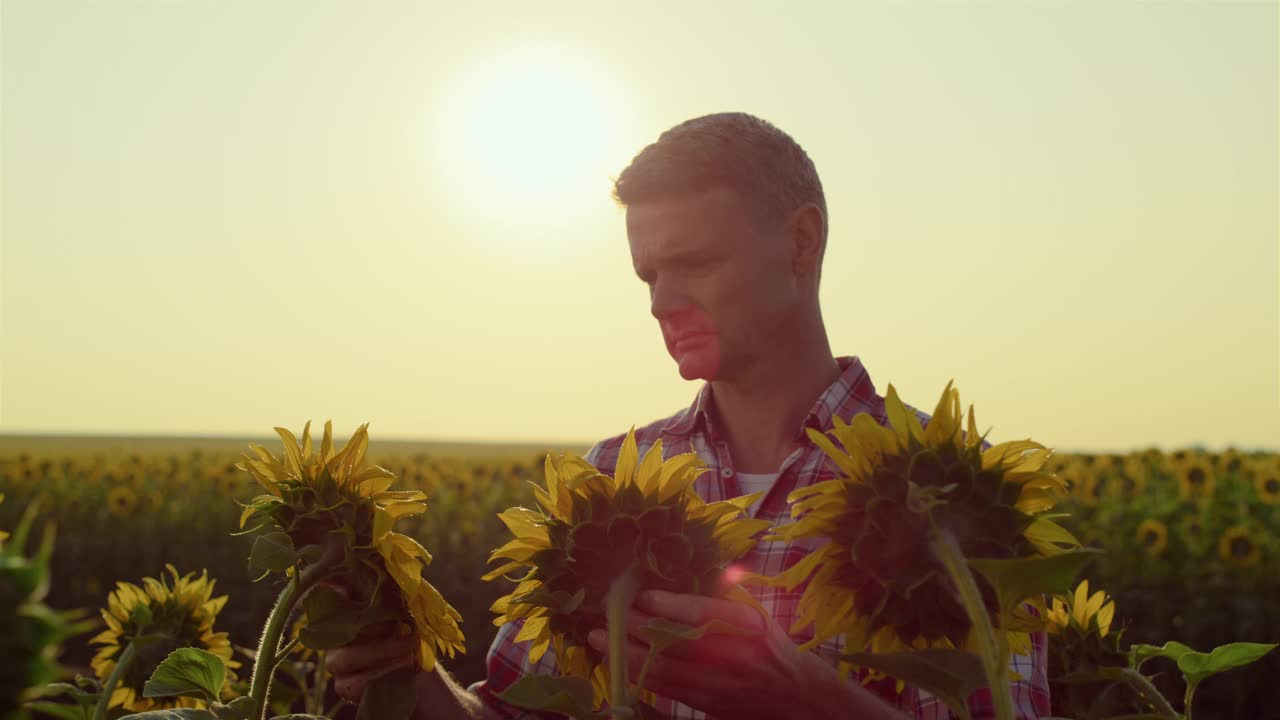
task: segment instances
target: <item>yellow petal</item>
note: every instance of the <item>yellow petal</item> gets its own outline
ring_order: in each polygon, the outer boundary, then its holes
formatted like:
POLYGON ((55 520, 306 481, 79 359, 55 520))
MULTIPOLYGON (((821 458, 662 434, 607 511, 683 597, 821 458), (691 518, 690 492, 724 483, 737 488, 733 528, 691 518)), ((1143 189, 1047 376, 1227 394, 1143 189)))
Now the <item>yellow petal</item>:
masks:
POLYGON ((548 617, 532 618, 525 621, 522 628, 515 638, 513 642, 520 642, 538 639, 547 628, 550 618, 548 617))
POLYGON ((633 426, 627 435, 621 447, 615 469, 614 476, 619 484, 633 482, 638 459, 638 450, 633 426))
POLYGON ((487 581, 491 581, 497 578, 502 577, 514 570, 524 567, 525 563, 517 561, 512 561, 493 570, 482 576, 482 580, 487 581))
POLYGON ((925 439, 924 432, 919 419, 914 412, 908 411, 900 399, 894 386, 890 383, 885 401, 886 411, 890 424, 902 440, 913 439, 918 442, 923 443, 925 439))
POLYGON ((639 465, 636 480, 637 484, 644 495, 650 497, 658 497, 662 476, 661 470, 663 465, 661 440, 657 439, 645 454, 639 465))
POLYGON ((683 493, 693 485, 698 477, 709 469, 695 452, 681 453, 671 458, 664 463, 661 472, 658 497, 660 502, 664 502, 683 493))
POLYGON ((280 427, 275 427, 274 429, 281 439, 283 443, 286 456, 287 467, 292 474, 298 477, 302 477, 302 457, 296 436, 286 428, 280 427))
POLYGON ((320 451, 320 458, 321 462, 326 463, 333 457, 332 426, 331 420, 326 420, 324 432, 322 439, 320 451))
POLYGON ((1112 622, 1114 617, 1115 609, 1114 602, 1108 602, 1099 610, 1097 618, 1101 636, 1105 637, 1109 631, 1112 622))
POLYGON ((513 507, 497 515, 516 538, 536 538, 543 541, 549 542, 548 530, 545 524, 546 516, 534 510, 521 507, 513 507))

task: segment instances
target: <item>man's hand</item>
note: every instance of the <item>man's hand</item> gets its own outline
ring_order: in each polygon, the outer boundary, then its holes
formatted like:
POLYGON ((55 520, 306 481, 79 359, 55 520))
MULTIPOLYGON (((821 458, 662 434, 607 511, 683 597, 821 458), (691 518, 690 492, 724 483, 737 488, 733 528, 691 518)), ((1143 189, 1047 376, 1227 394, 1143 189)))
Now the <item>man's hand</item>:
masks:
MULTIPOLYGON (((759 633, 747 636, 708 633, 697 641, 683 641, 666 649, 652 661, 645 679, 645 688, 719 718, 758 718, 900 718, 904 716, 855 683, 841 678, 834 667, 813 653, 801 652, 777 623, 748 605, 724 599, 650 591, 641 594, 627 618, 632 639, 628 649, 629 674, 634 683, 648 654, 648 645, 638 638, 637 629, 654 616, 697 627, 715 619, 759 633)), ((607 632, 599 629, 590 632, 590 645, 607 656, 607 632)))
MULTIPOLYGON (((383 623, 365 627, 349 645, 329 651, 326 656, 326 667, 333 674, 335 691, 345 699, 358 705, 370 681, 402 667, 415 665, 418 640, 414 635, 403 636, 397 632, 399 623, 383 623)), ((416 699, 412 720, 498 720, 498 716, 451 677, 438 663, 434 672, 418 672, 416 678, 416 699)))
POLYGON ((399 623, 392 622, 366 626, 349 645, 326 652, 326 669, 333 675, 335 690, 339 696, 353 703, 359 703, 366 687, 371 680, 397 669, 415 663, 414 654, 419 643, 414 635, 398 636, 396 630, 399 623))

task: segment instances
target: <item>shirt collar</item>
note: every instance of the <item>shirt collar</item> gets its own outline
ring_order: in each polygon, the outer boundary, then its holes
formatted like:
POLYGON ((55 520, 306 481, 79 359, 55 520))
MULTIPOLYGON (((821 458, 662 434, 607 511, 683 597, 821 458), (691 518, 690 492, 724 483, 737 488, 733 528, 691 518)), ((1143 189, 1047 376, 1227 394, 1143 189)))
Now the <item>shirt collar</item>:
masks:
MULTIPOLYGON (((821 430, 830 429, 833 415, 847 421, 860 412, 869 412, 883 425, 886 421, 883 398, 877 393, 869 375, 858 356, 842 356, 835 359, 842 372, 837 378, 817 399, 807 415, 802 427, 797 430, 797 438, 805 439, 805 429, 810 427, 821 430)), ((704 382, 691 405, 683 411, 675 415, 661 430, 663 435, 678 438, 690 436, 699 429, 705 432, 712 427, 711 416, 711 383, 704 382)))

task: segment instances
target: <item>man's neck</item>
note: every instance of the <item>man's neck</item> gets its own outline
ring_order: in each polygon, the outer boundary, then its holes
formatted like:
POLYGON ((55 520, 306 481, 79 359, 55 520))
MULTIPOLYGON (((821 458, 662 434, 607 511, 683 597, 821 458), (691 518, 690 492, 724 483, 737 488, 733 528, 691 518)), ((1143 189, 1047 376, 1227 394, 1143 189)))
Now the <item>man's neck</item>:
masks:
POLYGON ((718 427, 726 437, 737 470, 752 473, 774 473, 796 447, 796 433, 819 396, 838 378, 841 370, 832 353, 827 338, 823 334, 815 337, 808 347, 789 347, 787 353, 780 353, 756 365, 745 377, 712 382, 712 397, 718 427))

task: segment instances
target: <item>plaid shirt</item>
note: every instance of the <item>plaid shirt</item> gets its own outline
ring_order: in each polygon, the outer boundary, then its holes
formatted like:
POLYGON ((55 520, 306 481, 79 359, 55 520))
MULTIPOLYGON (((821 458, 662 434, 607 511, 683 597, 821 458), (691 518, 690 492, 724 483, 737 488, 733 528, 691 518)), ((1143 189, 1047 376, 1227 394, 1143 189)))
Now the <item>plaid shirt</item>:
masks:
MULTIPOLYGON (((742 495, 727 444, 718 435, 709 415, 710 385, 704 383, 692 406, 635 431, 641 455, 660 437, 666 456, 687 452, 691 447, 710 468, 693 484, 697 493, 710 503, 742 495)), ((552 674, 555 670, 554 653, 550 650, 534 665, 527 660, 529 642, 514 643, 523 621, 501 626, 487 656, 488 678, 469 688, 501 715, 522 720, 541 716, 504 704, 494 696, 525 674, 552 674)), ((847 421, 860 412, 868 412, 882 425, 888 425, 884 400, 875 390, 870 378, 857 356, 837 358, 843 374, 817 399, 803 426, 829 431, 833 415, 847 421)), ((839 476, 839 470, 823 451, 809 441, 802 426, 795 438, 802 444, 782 464, 779 477, 754 514, 779 526, 790 521, 787 497, 790 491, 839 476)), ((1021 679, 1011 684, 1017 718, 1024 720, 1050 714, 1045 634, 1032 635, 1032 655, 1012 657, 1011 666, 1021 679)), ((823 544, 819 539, 790 542, 762 540, 739 561, 746 570, 770 576, 780 573, 823 544)), ((953 715, 943 702, 908 685, 900 696, 893 692, 892 679, 870 684, 869 688, 908 715, 925 720, 949 720, 953 715)), ((753 585, 748 588, 784 630, 792 627, 804 585, 791 590, 753 585)), ((585 458, 606 474, 613 475, 624 434, 596 443, 585 458)), ((675 720, 702 720, 707 714, 660 696, 656 709, 675 720)), ((976 719, 994 717, 990 690, 982 689, 968 699, 971 716, 976 719)), ((834 638, 812 650, 835 665, 839 656, 842 638, 834 638)), ((798 645, 812 638, 812 628, 792 637, 798 645)), ((930 416, 912 408, 926 425, 930 416)))

